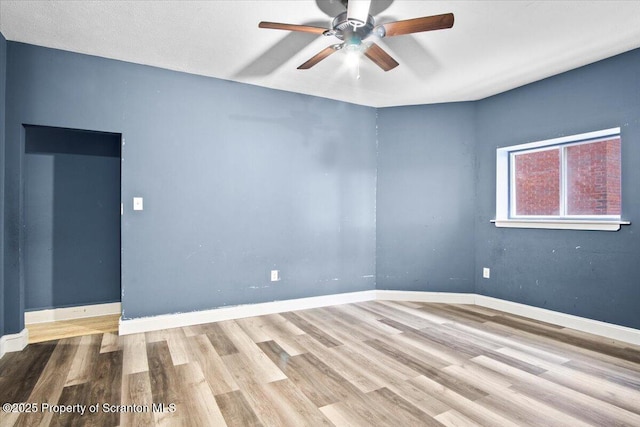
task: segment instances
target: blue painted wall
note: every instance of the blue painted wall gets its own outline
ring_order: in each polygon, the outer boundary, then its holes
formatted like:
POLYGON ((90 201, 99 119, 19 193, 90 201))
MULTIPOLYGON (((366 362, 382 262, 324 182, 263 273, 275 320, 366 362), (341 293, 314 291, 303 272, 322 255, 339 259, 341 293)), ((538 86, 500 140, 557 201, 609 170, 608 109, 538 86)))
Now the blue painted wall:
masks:
POLYGON ((5 326, 4 289, 4 199, 5 139, 5 111, 6 105, 5 101, 6 95, 6 59, 7 41, 0 32, 0 337, 4 335, 5 326))
MULTIPOLYGON (((7 159, 13 166, 7 170, 6 241, 21 242, 21 160, 25 138, 22 123, 122 133, 124 142, 122 154, 122 199, 125 205, 122 220, 122 298, 124 318, 207 309, 222 306, 375 289, 376 109, 317 98, 18 43, 8 42, 8 70, 7 159), (144 196, 144 211, 132 211, 132 197, 144 196), (282 281, 269 282, 271 269, 281 270, 282 281)), ((6 257, 11 286, 4 294, 18 310, 24 309, 18 251, 14 246, 6 257)), ((22 328, 21 314, 13 313, 12 332, 22 328)))
POLYGON ((477 146, 476 217, 476 290, 481 294, 640 329, 640 238, 637 225, 640 209, 640 48, 632 51, 477 102, 476 139, 477 146), (500 229, 488 222, 495 217, 495 148, 620 126, 622 145, 622 218, 635 222, 617 232, 602 232, 558 230, 500 229), (481 279, 481 267, 491 267, 491 279, 481 279))
POLYGON ((120 301, 120 135, 38 126, 29 126, 25 128, 24 190, 24 251, 25 311, 114 302, 120 301))
POLYGON ((475 162, 474 103, 456 103, 435 105, 388 108, 378 109, 378 141, 379 147, 377 216, 377 289, 453 292, 474 292, 474 256, 475 252, 474 219, 474 168, 475 162))

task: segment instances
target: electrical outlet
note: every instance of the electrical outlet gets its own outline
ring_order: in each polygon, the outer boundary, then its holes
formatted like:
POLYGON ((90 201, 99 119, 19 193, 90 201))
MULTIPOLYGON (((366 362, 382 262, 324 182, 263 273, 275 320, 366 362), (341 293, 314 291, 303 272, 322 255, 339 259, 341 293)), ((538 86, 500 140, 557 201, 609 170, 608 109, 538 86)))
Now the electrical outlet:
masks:
POLYGON ((143 198, 141 197, 134 197, 133 200, 133 210, 136 211, 142 211, 143 209, 143 198))
POLYGON ((485 267, 484 269, 483 267, 483 278, 490 278, 490 268, 485 267))
POLYGON ((280 279, 280 277, 279 270, 271 270, 271 281, 279 281, 280 279))

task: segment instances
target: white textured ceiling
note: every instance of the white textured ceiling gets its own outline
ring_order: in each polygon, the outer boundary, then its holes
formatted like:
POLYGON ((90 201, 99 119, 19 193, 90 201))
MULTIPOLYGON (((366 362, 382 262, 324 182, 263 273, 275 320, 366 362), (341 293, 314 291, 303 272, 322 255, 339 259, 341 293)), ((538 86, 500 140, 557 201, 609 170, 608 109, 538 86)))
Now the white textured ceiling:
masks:
POLYGON ((377 23, 451 12, 455 15, 454 28, 383 39, 377 42, 401 64, 397 68, 385 73, 365 57, 361 60, 359 80, 355 78, 357 72, 346 64, 343 52, 337 52, 311 69, 302 71, 295 68, 327 46, 336 43, 338 39, 302 33, 257 28, 260 20, 330 27, 331 16, 342 7, 338 0, 236 1, 29 1, 0 0, 0 30, 8 40, 16 41, 132 62, 378 107, 398 105, 424 104, 479 99, 635 48, 640 47, 640 1, 454 1, 374 0, 372 6, 377 23))

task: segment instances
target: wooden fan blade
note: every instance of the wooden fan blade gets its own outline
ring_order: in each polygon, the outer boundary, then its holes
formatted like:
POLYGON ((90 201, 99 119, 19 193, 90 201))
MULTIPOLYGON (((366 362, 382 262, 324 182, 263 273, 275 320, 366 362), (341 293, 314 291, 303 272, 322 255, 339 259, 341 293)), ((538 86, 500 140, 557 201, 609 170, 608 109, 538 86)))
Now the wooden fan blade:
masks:
POLYGON ((386 72, 398 66, 400 64, 394 59, 385 51, 376 44, 374 42, 364 53, 365 55, 386 72))
POLYGON ((329 29, 320 27, 303 25, 289 24, 263 21, 259 23, 259 28, 275 29, 302 32, 318 34, 322 34, 329 29))
POLYGON ((336 51, 336 46, 329 46, 318 53, 297 68, 298 69, 308 69, 312 67, 336 51))
POLYGON ((389 37, 427 31, 451 28, 454 23, 454 16, 451 12, 446 14, 437 15, 392 22, 383 24, 380 26, 384 28, 384 36, 389 37))

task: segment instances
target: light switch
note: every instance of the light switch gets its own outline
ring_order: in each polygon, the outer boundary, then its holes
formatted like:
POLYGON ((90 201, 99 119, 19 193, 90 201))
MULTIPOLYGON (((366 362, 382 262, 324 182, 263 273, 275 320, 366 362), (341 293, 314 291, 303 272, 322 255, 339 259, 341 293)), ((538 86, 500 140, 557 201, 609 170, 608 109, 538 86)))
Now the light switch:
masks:
POLYGON ((136 211, 142 211, 143 209, 143 198, 141 197, 134 197, 133 200, 133 210, 136 211))

